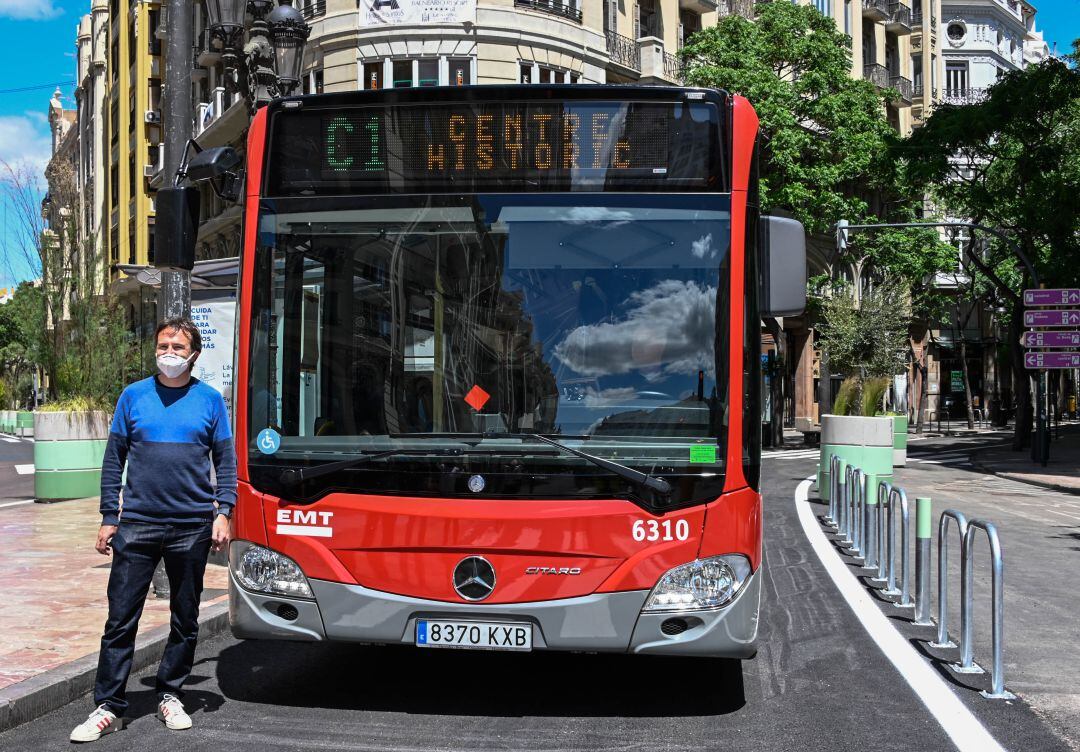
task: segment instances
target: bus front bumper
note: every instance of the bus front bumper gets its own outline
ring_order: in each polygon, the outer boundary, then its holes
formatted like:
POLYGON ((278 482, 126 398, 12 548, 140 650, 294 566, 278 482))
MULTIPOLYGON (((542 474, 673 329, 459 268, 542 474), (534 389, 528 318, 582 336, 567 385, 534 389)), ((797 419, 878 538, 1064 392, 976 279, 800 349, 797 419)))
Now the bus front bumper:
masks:
POLYGON ((487 605, 449 603, 407 597, 346 584, 310 579, 314 601, 252 592, 241 588, 230 571, 230 625, 237 638, 313 641, 343 641, 390 644, 414 644, 417 618, 533 623, 533 648, 539 650, 606 652, 746 658, 754 656, 760 597, 760 571, 752 573, 733 602, 719 610, 670 613, 641 613, 648 591, 604 593, 551 601, 487 605), (675 618, 683 622, 679 634, 666 635, 661 625, 675 618))

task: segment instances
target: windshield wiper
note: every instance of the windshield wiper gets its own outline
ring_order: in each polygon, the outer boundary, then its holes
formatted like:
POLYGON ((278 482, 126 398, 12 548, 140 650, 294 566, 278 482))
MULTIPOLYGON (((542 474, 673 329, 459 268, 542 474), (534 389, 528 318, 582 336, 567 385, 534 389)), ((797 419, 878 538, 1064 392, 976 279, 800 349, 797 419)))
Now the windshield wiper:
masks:
POLYGON ((397 449, 365 454, 346 460, 328 463, 314 467, 306 468, 288 468, 282 471, 279 477, 280 482, 285 485, 298 485, 305 481, 392 456, 423 455, 456 456, 464 454, 464 450, 457 448, 452 449, 397 449))
POLYGON ((652 491, 666 499, 671 495, 673 489, 670 483, 662 478, 654 477, 629 467, 579 450, 539 434, 520 434, 521 437, 527 437, 556 447, 588 461, 638 486, 652 491))

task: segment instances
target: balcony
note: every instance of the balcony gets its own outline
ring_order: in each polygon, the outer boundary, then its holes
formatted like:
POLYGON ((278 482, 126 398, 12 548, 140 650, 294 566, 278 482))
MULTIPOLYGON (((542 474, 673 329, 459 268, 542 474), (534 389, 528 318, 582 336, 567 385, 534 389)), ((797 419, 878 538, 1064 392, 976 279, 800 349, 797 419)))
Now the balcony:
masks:
MULTIPOLYGON (((921 29, 923 22, 924 15, 922 10, 919 9, 912 12, 912 25, 921 29)), ((936 16, 930 15, 930 28, 932 32, 936 32, 937 24, 936 16)))
POLYGON ((987 94, 987 89, 983 88, 965 88, 961 89, 946 89, 943 96, 942 101, 947 104, 962 106, 965 105, 977 104, 985 99, 987 94))
POLYGON ((862 0, 863 13, 863 17, 868 20, 875 22, 884 22, 889 16, 889 4, 888 0, 862 0))
POLYGON ((638 45, 635 41, 611 31, 606 32, 608 54, 611 62, 624 68, 637 72, 641 71, 641 63, 638 45))
MULTIPOLYGON (((913 95, 916 100, 923 100, 925 97, 925 91, 924 84, 920 83, 916 83, 913 87, 913 95)), ((933 88, 931 92, 931 101, 937 100, 938 96, 938 92, 937 88, 933 88)), ((924 104, 928 104, 931 102, 924 102, 924 104)))
POLYGON ((910 7, 903 3, 899 2, 891 2, 889 6, 889 16, 885 23, 886 30, 891 33, 898 36, 909 35, 912 31, 912 16, 910 7))
POLYGON ((211 102, 197 103, 195 110, 195 137, 199 136, 211 126, 225 112, 225 87, 218 87, 213 90, 211 102))
POLYGON ((889 80, 889 88, 897 91, 900 95, 899 99, 894 103, 899 107, 910 107, 913 100, 913 90, 912 81, 905 77, 898 75, 890 75, 889 80))
POLYGON ((884 89, 889 87, 889 74, 888 70, 884 65, 876 64, 865 64, 863 70, 863 78, 869 81, 879 88, 884 89))
POLYGON ((214 46, 209 29, 204 29, 198 36, 195 41, 195 50, 194 61, 197 66, 204 68, 210 68, 220 60, 221 54, 220 50, 214 46))
POLYGON ((692 12, 699 14, 714 12, 718 10, 718 4, 716 0, 679 0, 679 9, 692 12))
POLYGON ((309 22, 326 14, 326 0, 306 0, 301 5, 300 9, 304 19, 309 22))
POLYGON ((676 83, 681 83, 683 79, 682 63, 677 56, 665 52, 663 55, 663 73, 666 80, 676 83))
POLYGON ((572 4, 558 2, 557 0, 514 0, 515 7, 520 8, 527 8, 532 10, 557 16, 568 19, 577 23, 582 23, 582 12, 580 8, 572 4))

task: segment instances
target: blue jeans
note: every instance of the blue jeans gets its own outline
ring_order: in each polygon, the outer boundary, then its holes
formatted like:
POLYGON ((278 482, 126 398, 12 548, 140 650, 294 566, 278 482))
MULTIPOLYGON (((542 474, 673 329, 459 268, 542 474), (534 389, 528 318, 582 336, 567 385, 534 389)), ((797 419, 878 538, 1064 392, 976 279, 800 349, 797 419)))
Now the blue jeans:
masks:
POLYGON ((112 540, 113 559, 108 587, 109 613, 101 643, 95 688, 95 705, 105 704, 119 717, 127 710, 126 685, 131 670, 138 624, 156 565, 163 559, 170 586, 170 633, 157 674, 156 687, 159 700, 166 692, 181 698, 181 689, 193 666, 198 630, 199 603, 211 540, 212 522, 183 525, 122 520, 112 540))

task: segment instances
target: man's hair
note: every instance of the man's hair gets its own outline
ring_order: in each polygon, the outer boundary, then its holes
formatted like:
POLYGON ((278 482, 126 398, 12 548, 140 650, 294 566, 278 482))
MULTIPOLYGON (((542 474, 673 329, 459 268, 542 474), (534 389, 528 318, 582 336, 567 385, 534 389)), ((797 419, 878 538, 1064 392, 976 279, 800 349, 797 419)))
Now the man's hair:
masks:
POLYGON ((165 320, 158 324, 155 331, 154 342, 156 348, 160 333, 166 330, 183 332, 187 335, 191 343, 192 352, 201 352, 201 335, 196 324, 186 317, 174 317, 165 320))

